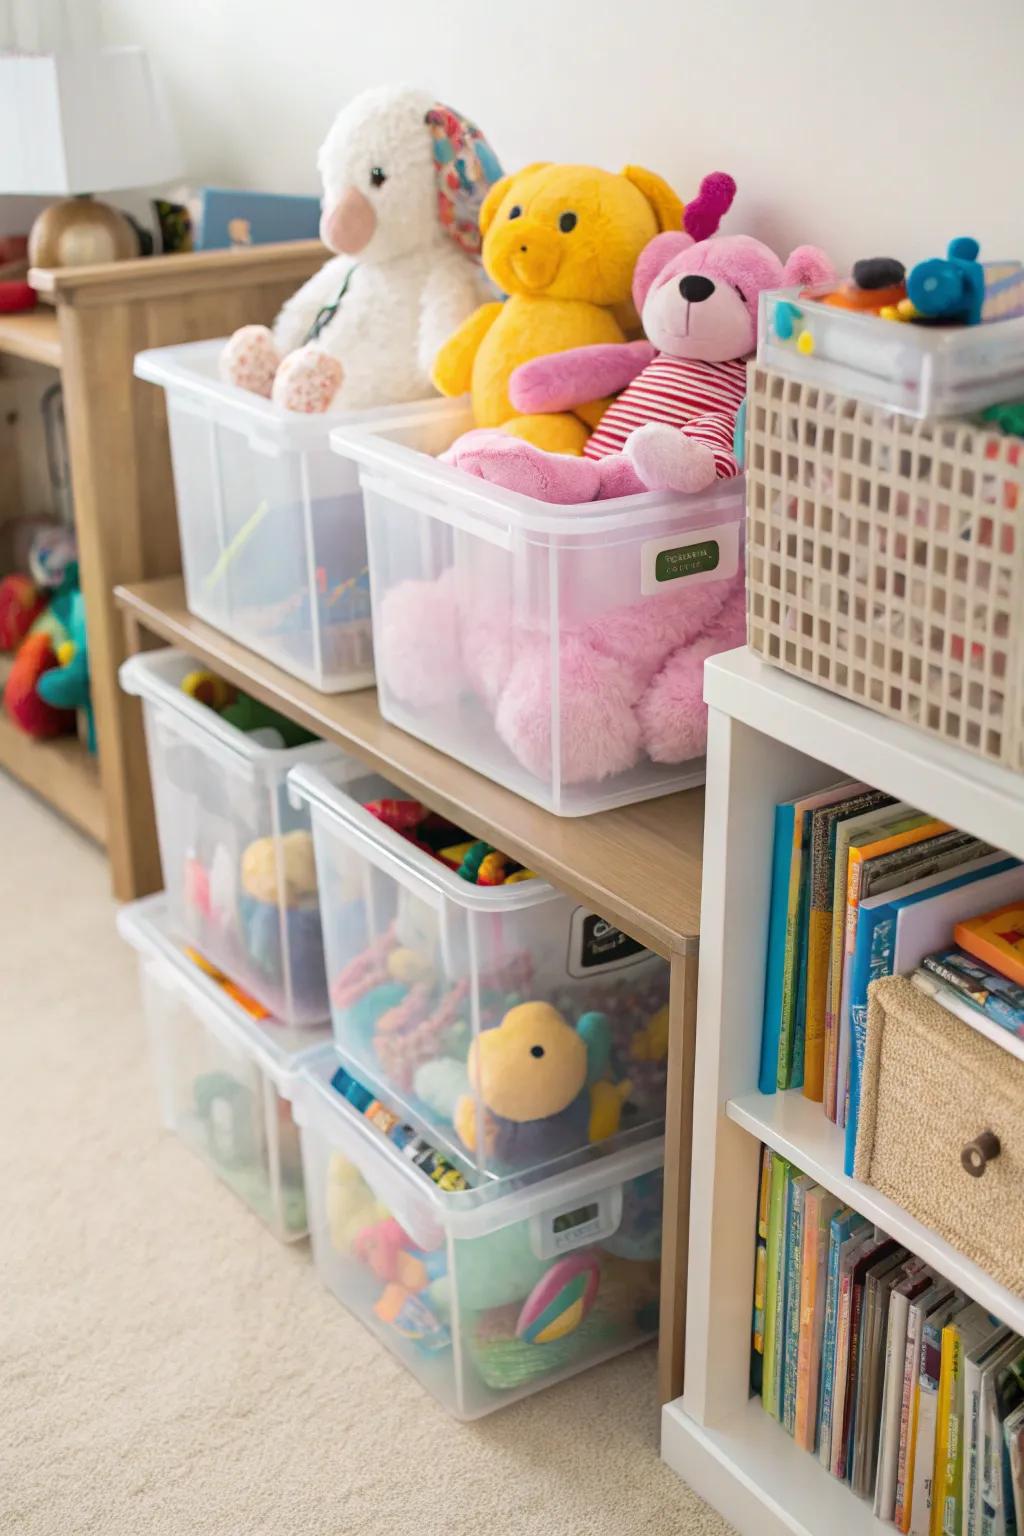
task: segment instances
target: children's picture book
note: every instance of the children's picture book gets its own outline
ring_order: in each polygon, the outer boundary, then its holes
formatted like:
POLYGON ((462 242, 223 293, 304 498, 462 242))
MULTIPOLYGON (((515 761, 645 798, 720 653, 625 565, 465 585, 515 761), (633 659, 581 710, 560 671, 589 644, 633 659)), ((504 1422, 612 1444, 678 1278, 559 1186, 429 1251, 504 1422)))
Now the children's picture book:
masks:
POLYGON ((837 789, 835 799, 812 811, 810 821, 810 870, 805 1017, 804 1095, 813 1100, 822 1101, 827 997, 835 858, 835 833, 839 824, 868 810, 893 803, 893 797, 862 784, 850 783, 837 789))
POLYGON ((884 802, 870 810, 849 818, 836 826, 833 884, 831 904, 831 925, 829 967, 826 992, 826 1037, 835 1026, 835 1019, 841 993, 842 971, 845 936, 845 913, 850 845, 854 839, 907 816, 919 814, 908 803, 887 797, 884 802))
POLYGON ((871 1228, 865 1217, 845 1206, 834 1215, 830 1224, 824 1325, 821 1358, 818 1421, 818 1455, 820 1463, 828 1470, 831 1465, 831 1441, 835 1383, 836 1346, 840 1297, 842 1259, 846 1245, 862 1242, 871 1228))
POLYGON ((910 1526, 910 1536, 930 1536, 935 1468, 942 1330, 953 1316, 970 1305, 968 1298, 956 1291, 952 1297, 932 1310, 923 1322, 916 1394, 916 1443, 910 1526))
POLYGON ((1004 1434, 1009 1461, 1010 1486, 1012 1491, 1015 1530, 1018 1534, 1024 1531, 1024 1403, 1014 1409, 1004 1423, 1004 1434))
POLYGON ((981 1500, 981 1536, 1016 1536, 1012 1479, 1006 1445, 1004 1424, 1024 1399, 1024 1349, 1021 1339, 1014 1337, 1004 1350, 993 1356, 982 1372, 982 1421, 984 1440, 981 1500))
POLYGON ((832 1473, 842 1481, 849 1477, 857 1387, 861 1321, 865 1280, 869 1269, 892 1255, 903 1252, 893 1240, 874 1233, 863 1245, 851 1254, 845 1287, 841 1282, 839 1324, 837 1335, 836 1376, 836 1394, 833 1412, 832 1447, 832 1473))
POLYGON ((1000 973, 1019 985, 1024 985, 1024 903, 1015 902, 958 924, 954 931, 956 943, 992 970, 1000 973))
MULTIPOLYGON (((956 946, 948 946, 922 958, 921 964, 947 985, 961 993, 975 1008, 1010 1037, 1024 1038, 1024 989, 976 959, 966 951, 956 946)), ((1005 1041, 998 1034, 994 1037, 1010 1049, 1009 1041, 1005 1041)))
POLYGON ((924 1294, 934 1282, 934 1275, 919 1261, 913 1261, 916 1267, 904 1266, 906 1273, 892 1288, 887 1325, 882 1404, 873 1513, 881 1520, 891 1524, 895 1517, 904 1388, 904 1374, 909 1314, 912 1301, 924 1294))
POLYGON ((820 1366, 825 1319, 826 1277, 831 1221, 841 1208, 839 1200, 816 1184, 806 1195, 803 1222, 803 1251, 800 1281, 800 1331, 798 1351, 794 1438, 803 1449, 813 1453, 816 1445, 820 1366))
POLYGON ((758 1191, 756 1227, 755 1273, 750 1379, 751 1391, 756 1395, 761 1395, 763 1379, 767 1253, 770 1189, 773 1154, 770 1148, 762 1145, 758 1191))
POLYGON ((814 811, 849 792, 845 783, 777 805, 775 809, 765 993, 759 1088, 764 1094, 801 1085, 804 1079, 806 1052, 805 1030, 807 971, 806 957, 809 940, 810 866, 811 830, 814 811))
POLYGON ((863 1498, 870 1498, 873 1494, 881 1405, 881 1393, 884 1362, 884 1343, 892 1286, 903 1276, 905 1263, 913 1262, 905 1249, 899 1249, 896 1253, 871 1266, 865 1275, 860 1323, 855 1348, 857 1379, 851 1407, 847 1454, 849 1480, 854 1493, 863 1498))
POLYGON ((272 243, 313 239, 318 236, 321 210, 319 197, 267 193, 210 187, 202 189, 197 198, 197 250, 236 248, 272 243))
POLYGON ((771 1167, 766 1264, 764 1351, 762 1399, 766 1410, 773 1418, 782 1419, 782 1389, 785 1348, 785 1302, 787 1241, 786 1224, 789 1206, 788 1189, 794 1175, 792 1165, 785 1159, 773 1154, 771 1167))
POLYGON ((999 1325, 979 1304, 973 1303, 950 1320, 942 1332, 933 1500, 931 1530, 932 1536, 962 1536, 964 1516, 963 1492, 965 1427, 964 1422, 965 1400, 964 1366, 966 1354, 987 1342, 999 1331, 999 1325))
POLYGON ((887 975, 908 973, 920 965, 940 934, 947 934, 955 921, 1006 893, 1024 892, 1024 867, 1014 858, 993 851, 949 871, 939 872, 862 901, 859 914, 850 986, 850 1034, 851 1042, 849 1098, 845 1136, 845 1172, 853 1172, 867 1025, 868 989, 871 982, 887 975))
POLYGON ((853 840, 849 848, 844 928, 843 962, 840 999, 834 1013, 826 1080, 826 1112, 835 1123, 844 1125, 850 1041, 849 1016, 849 985, 860 900, 874 892, 870 882, 905 866, 904 850, 915 844, 921 844, 949 830, 946 824, 918 813, 895 821, 853 840))
POLYGON ((930 1312, 942 1302, 947 1302, 953 1297, 953 1289, 945 1281, 937 1280, 911 1303, 908 1324, 901 1417, 901 1439, 898 1465, 895 1522, 901 1532, 908 1533, 910 1526, 916 1465, 918 1386, 919 1365, 925 1321, 930 1312))
POLYGON ((782 1422, 788 1433, 794 1434, 795 1424, 799 1344, 804 1209, 807 1196, 816 1182, 808 1175, 796 1174, 788 1185, 788 1210, 786 1226, 785 1350, 783 1366, 783 1403, 782 1422))
POLYGON ((987 1363, 1006 1347, 1013 1337, 1009 1329, 1002 1325, 985 1341, 966 1352, 963 1366, 964 1386, 964 1467, 962 1492, 964 1512, 962 1524, 963 1536, 980 1536, 981 1516, 981 1491, 980 1468, 983 1451, 983 1438, 980 1417, 982 1372, 987 1363))

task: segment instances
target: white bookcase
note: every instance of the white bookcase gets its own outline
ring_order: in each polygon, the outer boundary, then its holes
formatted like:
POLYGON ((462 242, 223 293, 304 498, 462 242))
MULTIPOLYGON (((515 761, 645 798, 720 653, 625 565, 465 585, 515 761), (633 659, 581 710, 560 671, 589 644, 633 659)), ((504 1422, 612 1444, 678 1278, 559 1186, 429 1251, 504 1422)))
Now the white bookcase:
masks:
POLYGON ((1024 858, 1024 778, 769 666, 744 647, 707 663, 704 689, 710 708, 694 1105, 690 1235, 684 1395, 663 1409, 662 1456, 680 1476, 726 1516, 743 1536, 878 1536, 893 1530, 795 1443, 748 1392, 759 1144, 765 1142, 917 1253, 1011 1326, 1024 1332, 1024 1297, 1008 1291, 894 1204, 843 1173, 842 1134, 798 1090, 764 1097, 757 1091, 775 803, 828 785, 844 775, 870 783, 1024 858))

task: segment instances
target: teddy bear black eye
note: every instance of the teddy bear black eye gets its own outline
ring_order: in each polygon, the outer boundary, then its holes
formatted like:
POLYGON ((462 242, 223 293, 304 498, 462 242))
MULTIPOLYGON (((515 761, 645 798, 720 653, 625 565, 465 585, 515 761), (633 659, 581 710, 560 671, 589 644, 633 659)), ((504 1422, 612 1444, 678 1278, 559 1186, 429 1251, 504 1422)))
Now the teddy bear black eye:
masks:
POLYGON ((372 187, 379 188, 388 180, 386 172, 379 166, 373 166, 369 173, 369 177, 372 187))
POLYGON ((564 233, 569 233, 574 229, 578 221, 576 213, 570 212, 564 212, 559 219, 559 229, 564 233))
POLYGON ((510 220, 519 218, 522 214, 523 211, 520 205, 516 204, 511 207, 508 214, 510 220))
POLYGON ((539 1045, 534 1045, 530 1050, 531 1056, 538 1059, 542 1058, 545 1054, 544 1048, 539 1045))

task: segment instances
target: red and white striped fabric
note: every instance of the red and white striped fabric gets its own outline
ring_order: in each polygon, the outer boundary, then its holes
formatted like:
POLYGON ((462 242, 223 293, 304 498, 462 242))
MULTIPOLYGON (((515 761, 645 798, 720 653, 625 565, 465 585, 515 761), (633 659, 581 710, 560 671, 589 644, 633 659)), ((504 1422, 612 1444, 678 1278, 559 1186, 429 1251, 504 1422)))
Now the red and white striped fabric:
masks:
POLYGON ((746 362, 739 360, 708 362, 658 354, 610 406, 584 448, 584 456, 595 460, 622 451, 627 437, 639 427, 654 421, 685 429, 687 436, 704 443, 713 450, 718 478, 726 478, 739 473, 733 450, 734 420, 746 392, 746 362))

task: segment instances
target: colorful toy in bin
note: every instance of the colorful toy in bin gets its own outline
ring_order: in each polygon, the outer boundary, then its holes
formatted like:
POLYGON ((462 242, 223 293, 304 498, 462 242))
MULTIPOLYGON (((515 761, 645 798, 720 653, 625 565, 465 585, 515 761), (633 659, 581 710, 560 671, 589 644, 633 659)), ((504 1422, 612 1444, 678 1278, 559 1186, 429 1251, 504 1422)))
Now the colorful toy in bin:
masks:
POLYGON ((589 1313, 597 1295, 600 1279, 600 1264, 594 1252, 584 1251, 562 1258, 549 1270, 531 1293, 520 1313, 515 1330, 516 1337, 529 1343, 546 1344, 563 1338, 576 1329, 589 1313))
POLYGON ((627 167, 619 176, 590 166, 535 163, 493 185, 479 213, 484 268, 506 300, 482 305, 439 347, 431 375, 442 395, 470 395, 476 427, 501 430, 553 452, 579 454, 606 404, 598 395, 579 399, 567 410, 536 415, 518 408, 509 395, 509 381, 516 364, 574 347, 625 342, 634 322, 629 309, 632 268, 643 247, 660 231, 679 230, 684 207, 670 185, 642 167, 627 167))
POLYGON ((502 174, 496 158, 477 126, 424 92, 406 87, 381 86, 354 97, 336 118, 317 157, 324 189, 321 237, 336 255, 285 304, 273 328, 251 325, 236 331, 224 348, 220 372, 231 383, 270 398, 287 410, 317 414, 331 407, 358 409, 419 399, 430 393, 429 366, 449 329, 472 312, 487 290, 478 266, 477 213, 488 189, 502 174))
POLYGON ((931 258, 917 264, 907 276, 907 296, 915 312, 911 318, 937 323, 973 325, 1008 319, 1024 314, 1024 264, 1018 260, 981 263, 978 259, 981 247, 972 237, 958 237, 950 241, 945 258, 931 258))
POLYGON ((292 972, 291 979, 296 996, 315 995, 323 986, 324 962, 316 868, 311 834, 302 828, 285 834, 258 839, 246 847, 240 860, 240 887, 238 895, 238 919, 246 953, 257 970, 277 985, 283 978, 281 919, 287 924, 287 949, 292 972))
POLYGON ((609 1020, 595 1011, 581 1016, 575 1030, 551 1004, 529 1001, 510 1009, 497 1028, 482 1032, 471 1045, 468 1060, 468 1077, 483 1105, 483 1125, 477 1126, 477 1097, 468 1094, 455 1106, 454 1123, 457 1134, 469 1151, 484 1151, 492 1166, 535 1166, 617 1132, 623 1104, 630 1094, 629 1081, 613 1084, 606 1079, 611 1043, 609 1020))

